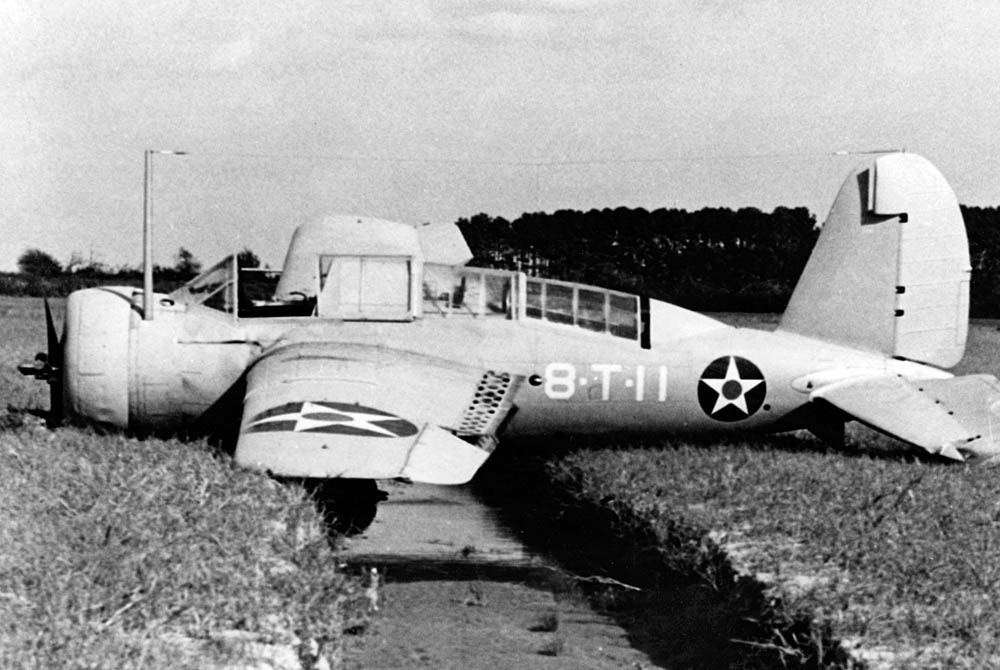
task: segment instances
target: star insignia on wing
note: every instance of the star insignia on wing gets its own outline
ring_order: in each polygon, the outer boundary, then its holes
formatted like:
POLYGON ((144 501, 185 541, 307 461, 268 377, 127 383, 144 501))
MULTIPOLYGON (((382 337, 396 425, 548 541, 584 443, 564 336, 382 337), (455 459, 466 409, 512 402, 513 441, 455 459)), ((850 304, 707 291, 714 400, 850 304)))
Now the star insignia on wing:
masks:
POLYGON ((247 425, 244 432, 275 432, 279 431, 321 433, 337 433, 361 436, 384 437, 402 437, 415 434, 418 430, 412 423, 394 415, 376 409, 343 403, 305 401, 290 403, 259 413, 247 425))
POLYGON ((701 407, 711 418, 722 421, 735 421, 747 418, 756 412, 762 405, 766 392, 766 384, 763 376, 758 367, 748 360, 737 356, 725 356, 715 360, 707 366, 701 377, 698 387, 698 396, 701 407))

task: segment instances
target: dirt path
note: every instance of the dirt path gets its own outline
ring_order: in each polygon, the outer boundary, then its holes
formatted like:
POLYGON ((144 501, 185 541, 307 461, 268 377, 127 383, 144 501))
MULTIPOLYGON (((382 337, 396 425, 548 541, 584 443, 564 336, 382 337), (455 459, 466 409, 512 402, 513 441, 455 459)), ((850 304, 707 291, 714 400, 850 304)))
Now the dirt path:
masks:
POLYGON ((594 670, 655 667, 646 655, 630 646, 625 631, 609 618, 594 612, 575 588, 575 582, 544 557, 531 554, 512 531, 499 523, 493 510, 479 502, 467 488, 387 484, 391 499, 380 506, 378 519, 362 536, 349 540, 340 558, 358 571, 376 566, 381 574, 380 612, 371 628, 346 650, 346 668, 441 668, 499 670, 507 668, 586 668, 594 670))

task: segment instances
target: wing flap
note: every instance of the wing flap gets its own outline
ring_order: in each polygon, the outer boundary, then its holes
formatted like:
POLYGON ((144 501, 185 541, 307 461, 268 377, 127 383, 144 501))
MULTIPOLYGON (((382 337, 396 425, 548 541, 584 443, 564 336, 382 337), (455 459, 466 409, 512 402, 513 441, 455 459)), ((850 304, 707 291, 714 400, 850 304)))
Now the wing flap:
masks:
POLYGON ((432 484, 461 484, 470 480, 489 456, 489 452, 462 440, 449 432, 429 424, 412 436, 376 438, 366 435, 327 435, 302 431, 290 434, 255 432, 240 434, 236 455, 237 462, 244 466, 282 476, 310 478, 390 479, 400 477, 432 484))
POLYGON ((427 424, 409 451, 399 476, 415 481, 436 484, 462 484, 470 480, 487 458, 491 452, 462 440, 451 433, 434 425, 427 424))
MULTIPOLYGON (((984 377, 966 377, 938 380, 910 381, 894 375, 873 375, 829 384, 813 392, 809 399, 826 401, 860 421, 901 440, 923 448, 929 452, 957 460, 964 460, 963 452, 978 456, 995 449, 989 428, 989 404, 982 394, 984 377)), ((992 379, 996 394, 996 380, 992 379)))

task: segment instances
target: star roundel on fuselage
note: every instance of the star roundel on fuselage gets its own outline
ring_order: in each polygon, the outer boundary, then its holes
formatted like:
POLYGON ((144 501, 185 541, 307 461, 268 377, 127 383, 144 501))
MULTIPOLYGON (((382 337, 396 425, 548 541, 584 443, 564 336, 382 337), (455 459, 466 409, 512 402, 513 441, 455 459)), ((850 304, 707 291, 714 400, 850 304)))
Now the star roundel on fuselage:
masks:
POLYGON ((704 370, 698 384, 698 401, 704 412, 713 419, 725 422, 734 422, 748 418, 760 409, 766 396, 766 384, 763 374, 755 364, 744 358, 736 356, 723 356, 712 361, 704 370))

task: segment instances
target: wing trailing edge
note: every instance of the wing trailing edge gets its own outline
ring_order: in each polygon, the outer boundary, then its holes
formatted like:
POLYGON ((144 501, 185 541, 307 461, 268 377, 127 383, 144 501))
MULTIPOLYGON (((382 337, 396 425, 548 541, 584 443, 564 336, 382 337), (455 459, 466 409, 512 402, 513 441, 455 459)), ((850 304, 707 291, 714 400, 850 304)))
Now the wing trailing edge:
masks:
POLYGON ((865 424, 901 440, 922 448, 930 453, 956 460, 974 459, 995 461, 1000 453, 1000 382, 992 375, 974 375, 942 379, 908 380, 896 375, 872 375, 836 382, 819 388, 810 395, 810 400, 823 400, 865 424))
POLYGON ((357 436, 301 432, 291 435, 272 432, 245 433, 240 435, 235 460, 243 466, 281 476, 308 478, 386 479, 405 478, 419 482, 448 485, 466 483, 471 479, 491 453, 436 426, 426 424, 413 436, 395 437, 357 436))

